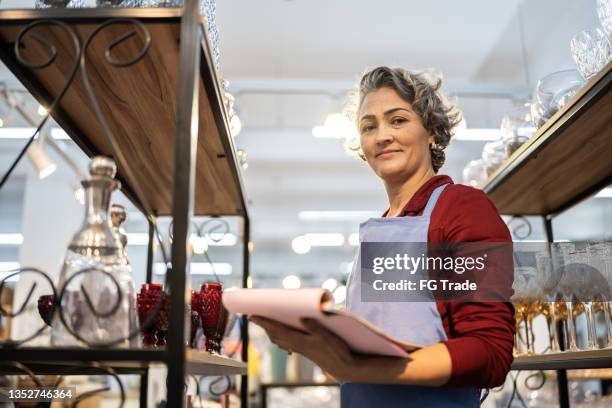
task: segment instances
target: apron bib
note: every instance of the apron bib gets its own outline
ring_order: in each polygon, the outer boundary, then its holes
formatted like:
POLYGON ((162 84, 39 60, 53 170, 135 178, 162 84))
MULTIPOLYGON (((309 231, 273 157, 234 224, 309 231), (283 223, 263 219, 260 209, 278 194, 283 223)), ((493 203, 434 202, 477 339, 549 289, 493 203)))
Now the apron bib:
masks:
MULTIPOLYGON (((404 341, 424 346, 432 345, 447 339, 435 301, 427 302, 361 302, 361 265, 360 250, 358 250, 347 284, 347 309, 371 322, 392 336, 404 341)), ((456 408, 479 407, 479 394, 476 388, 446 388, 405 385, 383 385, 345 382, 341 386, 341 408, 393 407, 444 408, 456 408)), ((361 224, 359 232, 360 242, 410 242, 427 243, 431 215, 440 195, 447 184, 435 188, 421 216, 372 218, 361 224)), ((412 257, 418 257, 421 253, 407 254, 412 257)))

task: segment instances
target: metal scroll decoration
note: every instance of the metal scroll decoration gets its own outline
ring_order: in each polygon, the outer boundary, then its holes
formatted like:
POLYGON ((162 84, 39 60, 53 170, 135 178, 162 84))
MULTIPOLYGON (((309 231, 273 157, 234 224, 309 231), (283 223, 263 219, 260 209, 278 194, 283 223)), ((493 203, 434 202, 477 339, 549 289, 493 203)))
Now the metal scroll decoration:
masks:
POLYGON ((0 189, 6 183, 15 168, 50 117, 50 113, 54 110, 69 88, 75 77, 79 67, 79 62, 82 52, 78 37, 70 27, 64 22, 57 20, 38 20, 27 25, 19 32, 15 40, 14 49, 15 55, 20 64, 31 69, 40 69, 48 67, 56 60, 58 53, 57 48, 42 36, 34 32, 30 33, 34 28, 47 25, 60 27, 70 38, 75 51, 75 58, 67 79, 60 91, 50 104, 41 122, 20 152, 0 181, 0 189), (28 35, 45 47, 48 52, 45 60, 41 62, 28 61, 22 54, 22 49, 27 48, 23 40, 28 35))
MULTIPOLYGON (((93 342, 89 341, 76 331, 69 323, 63 307, 63 300, 67 292, 68 285, 78 276, 89 273, 100 273, 110 280, 117 291, 116 301, 112 304, 108 310, 102 311, 96 310, 88 293, 82 285, 81 289, 85 302, 96 317, 110 317, 117 311, 124 295, 121 291, 119 283, 114 276, 108 272, 98 268, 91 267, 78 271, 68 278, 58 292, 52 280, 47 273, 35 268, 21 268, 12 271, 0 281, 0 298, 9 278, 25 273, 34 273, 41 276, 49 285, 52 293, 53 305, 46 319, 50 324, 57 316, 69 333, 84 344, 90 347, 109 348, 138 336, 142 328, 149 327, 154 324, 163 306, 163 300, 156 302, 155 306, 143 322, 141 328, 133 330, 124 337, 120 337, 114 340, 106 342, 93 342)), ((37 282, 33 282, 23 303, 15 312, 9 312, 0 305, 0 312, 2 316, 14 318, 26 312, 27 306, 31 301, 34 292, 38 285, 37 282)), ((51 325, 44 324, 30 335, 18 340, 13 339, 2 342, 2 347, 17 347, 39 336, 51 325)))
MULTIPOLYGON (((8 280, 23 273, 34 273, 41 276, 46 280, 50 287, 55 304, 57 305, 59 301, 55 287, 52 280, 50 278, 45 272, 35 268, 23 268, 12 271, 0 281, 0 299, 2 294, 8 280)), ((17 310, 16 312, 10 312, 6 310, 0 304, 0 312, 3 316, 13 318, 20 315, 25 312, 27 304, 29 303, 37 286, 37 282, 33 282, 23 303, 17 310)), ((6 347, 16 347, 37 337, 48 327, 44 324, 31 335, 23 339, 15 341, 16 340, 8 340, 2 343, 6 347)))
POLYGON ((532 234, 533 230, 532 225, 526 217, 522 216, 512 216, 507 223, 507 225, 511 232, 512 236, 520 240, 528 238, 532 234))
POLYGON ((104 56, 107 63, 118 68, 128 67, 137 63, 144 58, 150 48, 152 42, 150 33, 143 23, 135 19, 118 18, 109 20, 97 26, 87 37, 82 46, 77 35, 69 25, 59 20, 51 19, 37 20, 25 26, 17 35, 15 42, 15 55, 20 64, 34 70, 48 67, 55 61, 58 55, 57 47, 52 44, 43 36, 33 31, 36 27, 45 26, 58 26, 69 36, 74 47, 75 53, 74 59, 65 84, 50 104, 42 121, 28 141, 0 182, 0 189, 8 179, 14 169, 49 118, 74 81, 77 72, 80 67, 85 89, 90 99, 96 116, 111 147, 113 155, 132 187, 141 206, 154 227, 164 261, 168 265, 168 257, 163 245, 155 220, 152 216, 153 211, 144 199, 144 195, 138 183, 135 182, 134 172, 122 152, 101 110, 94 91, 89 80, 87 68, 87 51, 90 45, 100 32, 111 25, 125 24, 137 27, 111 40, 106 47, 104 56), (126 60, 119 60, 113 56, 113 51, 118 45, 135 36, 139 31, 143 39, 143 45, 136 55, 126 60), (42 62, 29 61, 23 56, 22 49, 27 48, 24 39, 30 37, 44 46, 48 53, 42 62))
MULTIPOLYGON (((112 368, 94 363, 91 364, 74 366, 69 368, 58 377, 53 385, 53 388, 57 388, 63 380, 65 376, 69 375, 76 374, 85 368, 88 370, 88 375, 104 375, 112 377, 115 381, 119 388, 120 395, 119 408, 124 407, 126 398, 124 385, 118 375, 112 368)), ((77 396, 74 402, 69 406, 72 408, 77 407, 79 403, 96 395, 110 390, 110 386, 105 386, 93 390, 87 391, 77 396)))

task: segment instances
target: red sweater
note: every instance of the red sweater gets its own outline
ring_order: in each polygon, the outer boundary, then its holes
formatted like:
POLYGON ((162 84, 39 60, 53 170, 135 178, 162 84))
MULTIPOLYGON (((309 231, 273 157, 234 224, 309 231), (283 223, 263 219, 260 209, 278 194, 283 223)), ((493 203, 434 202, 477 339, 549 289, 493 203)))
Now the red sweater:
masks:
MULTIPOLYGON (((438 301, 437 305, 448 339, 443 342, 448 348, 452 363, 452 374, 447 386, 472 386, 480 388, 490 388, 503 384, 513 359, 513 347, 515 328, 514 309, 511 303, 491 302, 454 302, 438 301)), ((414 216, 421 215, 431 194, 435 188, 443 184, 450 183, 442 193, 432 214, 428 234, 428 242, 511 242, 511 236, 508 229, 494 205, 482 191, 468 186, 453 183, 452 179, 445 175, 437 175, 426 182, 414 195, 404 208, 400 216, 414 216)))

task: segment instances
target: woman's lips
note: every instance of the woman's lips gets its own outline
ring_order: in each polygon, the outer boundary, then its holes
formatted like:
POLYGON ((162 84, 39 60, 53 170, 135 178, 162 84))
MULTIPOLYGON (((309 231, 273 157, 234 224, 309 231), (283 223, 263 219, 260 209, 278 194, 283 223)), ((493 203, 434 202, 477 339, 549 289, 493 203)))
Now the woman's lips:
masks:
POLYGON ((387 158, 392 157, 395 153, 399 153, 401 151, 399 150, 391 150, 387 151, 384 151, 376 155, 376 158, 387 158))

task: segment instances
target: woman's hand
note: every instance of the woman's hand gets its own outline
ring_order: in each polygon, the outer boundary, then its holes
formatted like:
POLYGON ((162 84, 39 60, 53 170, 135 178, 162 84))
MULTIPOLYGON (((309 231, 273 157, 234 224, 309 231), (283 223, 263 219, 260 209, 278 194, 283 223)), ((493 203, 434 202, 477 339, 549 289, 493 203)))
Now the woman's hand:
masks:
POLYGON ((357 360, 344 341, 312 319, 302 319, 302 323, 309 333, 298 330, 278 322, 258 316, 250 316, 249 320, 265 329, 272 342, 281 348, 291 352, 296 352, 303 355, 318 365, 325 371, 338 380, 350 380, 350 374, 357 360))
POLYGON ((306 319, 301 320, 308 333, 287 326, 281 323, 258 316, 250 316, 249 320, 261 326, 267 333, 273 343, 286 350, 302 354, 335 378, 340 381, 386 384, 408 384, 430 386, 440 386, 446 383, 450 377, 452 368, 450 355, 445 345, 441 343, 419 349, 411 353, 409 358, 371 356, 360 355, 352 353, 344 341, 321 325, 316 320, 306 319))

